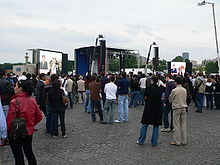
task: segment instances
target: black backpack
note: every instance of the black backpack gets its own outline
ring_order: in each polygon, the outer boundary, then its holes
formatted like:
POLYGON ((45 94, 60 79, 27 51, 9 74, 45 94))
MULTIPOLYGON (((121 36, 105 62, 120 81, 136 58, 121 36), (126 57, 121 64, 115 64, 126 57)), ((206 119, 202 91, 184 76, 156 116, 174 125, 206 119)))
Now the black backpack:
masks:
POLYGON ((26 137, 27 133, 26 122, 25 118, 22 118, 22 116, 19 103, 17 99, 16 100, 16 108, 14 110, 14 118, 11 123, 12 129, 9 136, 11 137, 9 138, 17 139, 15 138, 22 137, 26 137), (20 115, 20 117, 17 117, 17 111, 20 115))

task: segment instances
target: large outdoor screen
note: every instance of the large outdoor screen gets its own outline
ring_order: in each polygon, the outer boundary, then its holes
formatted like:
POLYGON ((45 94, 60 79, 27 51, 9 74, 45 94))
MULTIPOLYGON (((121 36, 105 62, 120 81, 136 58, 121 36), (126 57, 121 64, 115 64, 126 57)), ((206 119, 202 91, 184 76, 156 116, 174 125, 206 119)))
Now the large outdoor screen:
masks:
POLYGON ((171 62, 171 74, 180 75, 184 75, 185 74, 186 64, 185 62, 171 62))
POLYGON ((46 75, 49 71, 50 74, 56 74, 56 73, 61 71, 62 69, 62 53, 49 51, 41 50, 40 51, 40 62, 39 69, 40 73, 45 73, 46 75))

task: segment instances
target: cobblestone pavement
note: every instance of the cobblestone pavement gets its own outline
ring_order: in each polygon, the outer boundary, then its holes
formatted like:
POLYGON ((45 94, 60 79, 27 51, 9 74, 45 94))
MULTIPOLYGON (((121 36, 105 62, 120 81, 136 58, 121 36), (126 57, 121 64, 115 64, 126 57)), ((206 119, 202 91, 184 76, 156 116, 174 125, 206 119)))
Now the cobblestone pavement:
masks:
MULTIPOLYGON (((102 165, 106 164, 110 165, 115 164, 120 164, 124 165, 131 164, 144 164, 155 165, 159 164, 164 165, 192 165, 196 164, 213 165, 220 165, 220 111, 216 110, 206 110, 201 114, 194 112, 195 108, 191 106, 188 113, 188 124, 187 128, 188 134, 188 145, 184 146, 170 146, 169 143, 173 138, 173 133, 160 133, 159 138, 159 143, 157 147, 152 148, 150 144, 150 137, 152 129, 151 126, 148 131, 148 138, 144 146, 140 146, 135 143, 139 134, 140 122, 143 110, 143 106, 139 106, 138 108, 130 108, 129 117, 130 118, 129 122, 123 123, 115 123, 111 125, 100 124, 99 122, 92 122, 89 114, 83 111, 83 105, 74 105, 74 109, 66 109, 66 124, 68 137, 66 138, 59 137, 58 139, 54 139, 50 136, 45 134, 45 118, 37 127, 38 131, 34 133, 33 149, 39 165, 64 165, 87 164, 102 165)), ((0 165, 11 165, 15 163, 9 146, 0 147, 0 165)), ((114 117, 118 117, 116 113, 114 117)))

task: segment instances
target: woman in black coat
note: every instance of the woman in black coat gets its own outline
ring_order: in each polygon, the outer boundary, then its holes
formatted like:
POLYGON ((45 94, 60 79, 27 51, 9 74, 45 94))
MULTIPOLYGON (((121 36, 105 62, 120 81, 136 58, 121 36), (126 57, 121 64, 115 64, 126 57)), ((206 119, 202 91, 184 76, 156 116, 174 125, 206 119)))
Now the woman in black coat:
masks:
POLYGON ((65 124, 65 106, 63 102, 62 96, 66 94, 64 92, 61 88, 61 81, 59 80, 54 80, 52 83, 52 87, 49 92, 48 95, 49 106, 51 107, 51 113, 52 111, 51 118, 51 133, 53 138, 57 138, 58 136, 58 117, 60 117, 60 123, 62 134, 63 137, 67 137, 66 133, 65 124))
POLYGON ((157 85, 158 81, 158 77, 157 76, 153 76, 152 79, 152 85, 148 88, 145 91, 145 98, 146 102, 141 122, 142 124, 140 131, 140 136, 136 144, 143 145, 146 138, 146 136, 148 125, 153 125, 153 131, 151 141, 152 146, 156 146, 157 144, 159 128, 159 125, 162 125, 162 100, 161 102, 162 93, 161 88, 157 85))

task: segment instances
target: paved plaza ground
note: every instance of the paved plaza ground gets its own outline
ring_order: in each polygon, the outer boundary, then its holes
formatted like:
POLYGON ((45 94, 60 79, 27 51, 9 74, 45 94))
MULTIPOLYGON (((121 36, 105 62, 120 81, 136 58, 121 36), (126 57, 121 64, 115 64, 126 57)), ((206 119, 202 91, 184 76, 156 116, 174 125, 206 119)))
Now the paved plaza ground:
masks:
MULTIPOLYGON (((58 139, 54 139, 50 136, 45 134, 45 118, 37 127, 38 131, 34 133, 33 149, 39 165, 73 165, 77 164, 110 165, 144 164, 155 165, 192 165, 196 164, 201 165, 220 165, 220 110, 205 110, 202 114, 196 113, 194 107, 190 106, 188 114, 188 124, 187 128, 188 136, 188 146, 172 146, 168 143, 173 139, 173 133, 160 133, 159 138, 159 143, 157 147, 152 148, 150 144, 151 126, 149 129, 148 134, 148 138, 144 146, 140 146, 135 143, 139 135, 140 121, 143 110, 143 105, 136 108, 130 108, 129 117, 130 118, 129 122, 123 123, 115 123, 111 125, 100 124, 98 121, 94 123, 91 119, 90 114, 83 112, 83 105, 78 104, 72 109, 66 109, 66 125, 68 138, 59 137, 58 139)), ((14 161, 12 153, 9 146, 0 147, 0 165, 13 165, 14 161)), ((117 112, 114 116, 117 117, 117 112)), ((99 119, 98 114, 96 114, 98 119, 99 119)))

